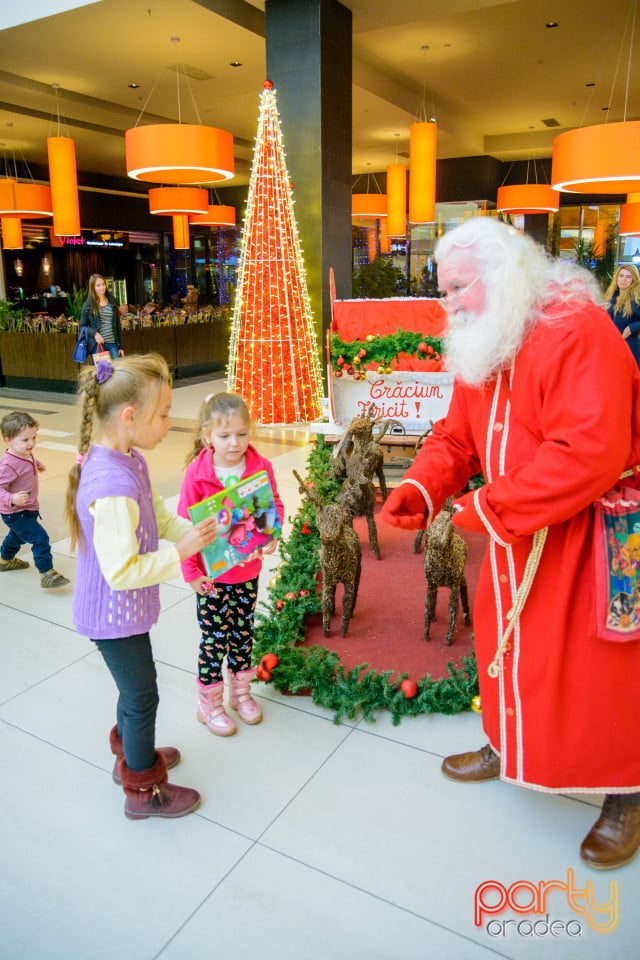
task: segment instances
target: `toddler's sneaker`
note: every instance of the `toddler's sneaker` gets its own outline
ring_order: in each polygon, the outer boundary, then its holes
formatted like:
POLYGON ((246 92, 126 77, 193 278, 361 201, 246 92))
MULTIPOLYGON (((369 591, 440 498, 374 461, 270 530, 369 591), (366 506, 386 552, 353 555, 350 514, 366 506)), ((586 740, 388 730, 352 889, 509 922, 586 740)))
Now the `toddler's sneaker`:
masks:
POLYGON ((41 586, 44 588, 54 588, 61 587, 68 584, 70 580, 52 568, 51 570, 46 573, 41 575, 41 586))
POLYGON ((29 563, 18 558, 15 557, 8 560, 0 560, 0 572, 25 569, 29 567, 29 563))

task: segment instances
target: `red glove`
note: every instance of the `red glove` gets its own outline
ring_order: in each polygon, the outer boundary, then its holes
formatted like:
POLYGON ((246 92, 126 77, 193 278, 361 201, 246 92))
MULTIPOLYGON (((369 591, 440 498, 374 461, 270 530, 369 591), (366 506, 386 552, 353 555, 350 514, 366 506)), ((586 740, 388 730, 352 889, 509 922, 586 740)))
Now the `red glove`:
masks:
POLYGON ((413 483, 402 483, 397 488, 393 489, 384 503, 381 512, 381 519, 387 523, 405 529, 426 529, 427 519, 426 515, 428 507, 423 496, 418 488, 413 483))
POLYGON ((472 532, 482 533, 486 535, 488 532, 481 519, 475 507, 474 496, 473 492, 469 492, 453 502, 453 507, 452 522, 455 527, 472 532))

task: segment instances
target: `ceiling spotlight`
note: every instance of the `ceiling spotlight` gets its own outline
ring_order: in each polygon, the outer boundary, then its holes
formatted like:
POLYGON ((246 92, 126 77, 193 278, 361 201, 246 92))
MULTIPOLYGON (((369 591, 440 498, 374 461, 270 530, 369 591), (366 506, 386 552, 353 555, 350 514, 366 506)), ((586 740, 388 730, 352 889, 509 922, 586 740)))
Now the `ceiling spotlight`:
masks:
POLYGON ((230 66, 236 68, 244 66, 241 62, 236 60, 229 63, 230 66))
POLYGON ((127 85, 131 89, 138 89, 140 86, 141 85, 135 82, 133 82, 127 85))
POLYGON ((550 21, 545 24, 545 27, 548 29, 556 28, 559 26, 558 22, 554 21, 550 21))

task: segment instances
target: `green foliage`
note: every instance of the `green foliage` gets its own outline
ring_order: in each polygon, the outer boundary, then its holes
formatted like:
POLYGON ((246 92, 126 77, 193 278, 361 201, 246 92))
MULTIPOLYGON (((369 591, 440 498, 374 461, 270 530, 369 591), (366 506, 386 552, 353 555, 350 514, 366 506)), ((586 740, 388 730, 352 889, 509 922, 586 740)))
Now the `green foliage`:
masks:
POLYGON ((21 312, 15 309, 12 304, 5 300, 0 300, 0 331, 16 331, 22 329, 22 317, 21 312))
POLYGON ((68 313, 75 321, 79 322, 82 308, 83 305, 88 296, 88 288, 78 287, 74 282, 72 293, 67 295, 68 305, 68 313))
POLYGON ((612 225, 607 231, 604 254, 601 252, 601 248, 592 242, 588 243, 582 238, 575 243, 576 262, 591 271, 598 281, 603 291, 607 289, 614 275, 616 264, 616 246, 615 229, 612 225))
POLYGON ((422 361, 441 360, 443 345, 443 341, 439 338, 415 333, 398 328, 397 333, 383 336, 373 335, 371 340, 364 341, 360 340, 343 341, 336 334, 330 335, 330 354, 331 366, 335 371, 340 366, 336 361, 341 357, 345 362, 345 367, 353 365, 366 367, 371 362, 386 366, 393 360, 397 360, 399 353, 411 355, 422 361), (420 343, 426 344, 432 351, 423 353, 417 349, 420 343), (366 354, 365 358, 358 356, 363 349, 366 354))
POLYGON ((390 260, 382 257, 376 257, 373 261, 365 265, 354 273, 352 277, 352 294, 354 298, 373 299, 384 299, 404 295, 407 290, 407 283, 405 275, 401 269, 394 267, 390 260))
MULTIPOLYGON (((285 693, 304 693, 310 695, 315 703, 333 711, 335 723, 361 715, 367 720, 373 720, 377 711, 387 709, 391 712, 393 725, 399 724, 402 717, 434 712, 452 714, 470 709, 472 698, 478 694, 477 668, 474 653, 462 658, 460 667, 448 662, 448 676, 435 680, 429 673, 418 682, 418 695, 407 699, 398 686, 407 675, 396 676, 393 671, 378 673, 363 663, 346 672, 338 654, 319 645, 304 648, 296 645, 305 638, 305 616, 321 613, 321 598, 317 591, 320 540, 315 523, 315 509, 305 496, 293 523, 291 535, 281 542, 282 561, 269 587, 266 613, 258 614, 255 633, 254 656, 257 662, 267 653, 275 653, 279 661, 273 671, 272 684, 285 693)), ((331 449, 321 436, 316 442, 307 463, 306 481, 313 484, 324 503, 332 502, 341 485, 330 477, 329 464, 331 449)))

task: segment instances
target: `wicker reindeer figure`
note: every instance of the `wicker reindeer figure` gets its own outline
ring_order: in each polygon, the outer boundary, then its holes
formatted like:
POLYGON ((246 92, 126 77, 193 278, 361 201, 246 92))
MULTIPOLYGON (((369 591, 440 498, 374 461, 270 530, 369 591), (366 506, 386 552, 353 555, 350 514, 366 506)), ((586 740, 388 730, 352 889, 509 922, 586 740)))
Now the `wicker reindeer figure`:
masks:
POLYGON ((383 467, 384 456, 380 441, 389 428, 395 421, 373 417, 373 403, 366 414, 351 421, 340 442, 336 447, 332 456, 332 473, 335 478, 345 477, 338 499, 348 510, 352 517, 364 516, 367 522, 369 541, 375 555, 380 560, 380 554, 377 532, 374 516, 375 492, 373 477, 377 477, 383 501, 387 496, 387 490, 383 467), (373 436, 374 427, 381 422, 383 426, 377 437, 373 436))
POLYGON ((324 636, 329 636, 331 619, 335 612, 336 589, 339 582, 343 584, 342 619, 342 635, 346 636, 356 603, 361 571, 361 546, 359 538, 353 528, 349 511, 341 504, 337 502, 324 505, 316 490, 304 481, 298 473, 294 470, 301 494, 306 495, 316 508, 316 522, 321 542, 319 557, 323 577, 321 606, 322 610, 324 636))
POLYGON ((427 589, 425 605, 425 618, 424 639, 429 640, 430 627, 435 617, 438 587, 450 587, 448 626, 446 637, 446 645, 451 645, 461 599, 465 625, 470 626, 471 622, 467 587, 464 571, 467 555, 467 547, 464 541, 455 531, 451 520, 453 508, 451 497, 426 530, 424 566, 427 589))

